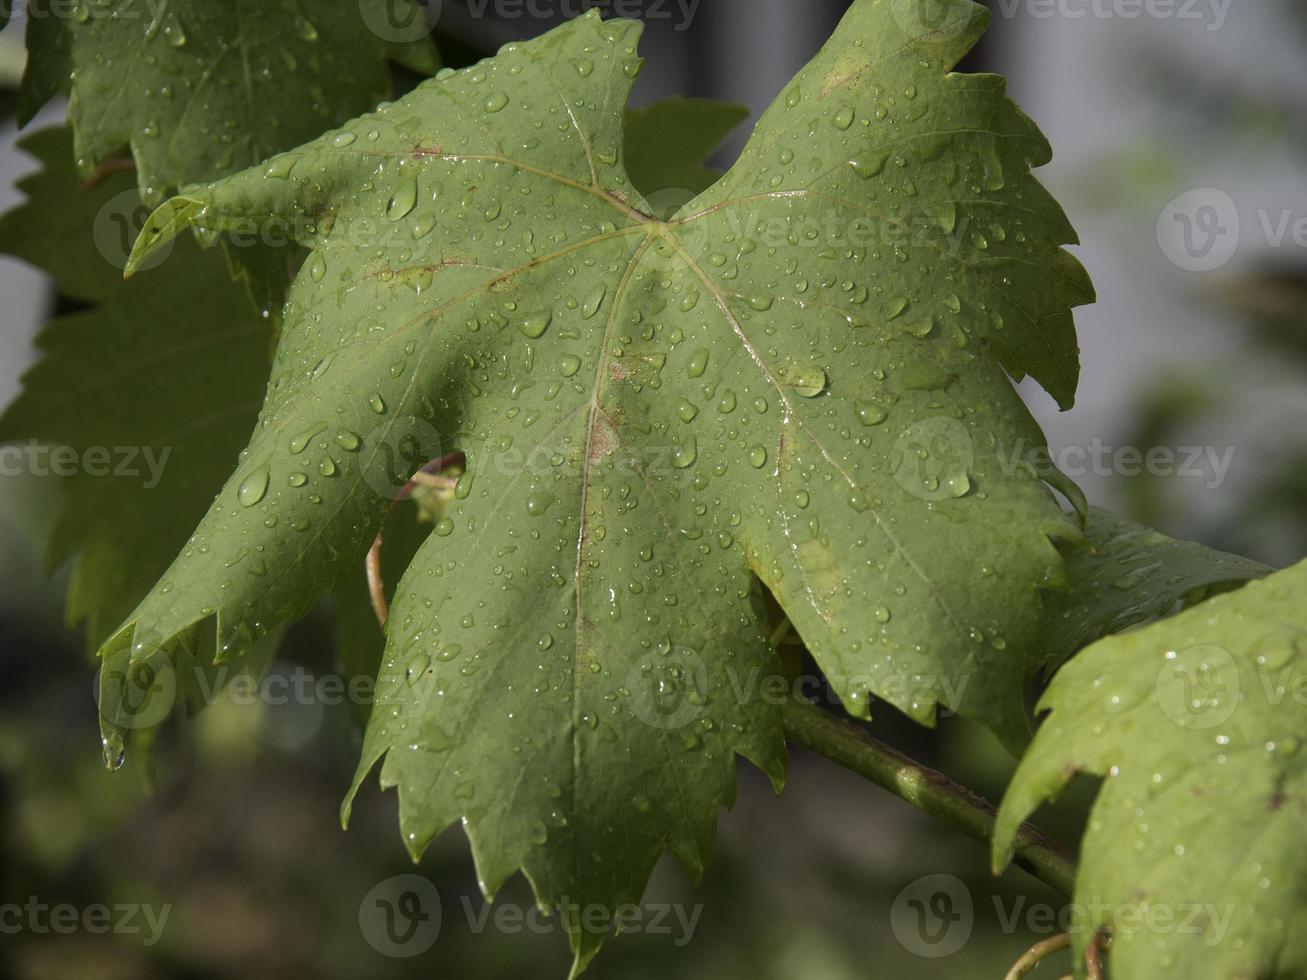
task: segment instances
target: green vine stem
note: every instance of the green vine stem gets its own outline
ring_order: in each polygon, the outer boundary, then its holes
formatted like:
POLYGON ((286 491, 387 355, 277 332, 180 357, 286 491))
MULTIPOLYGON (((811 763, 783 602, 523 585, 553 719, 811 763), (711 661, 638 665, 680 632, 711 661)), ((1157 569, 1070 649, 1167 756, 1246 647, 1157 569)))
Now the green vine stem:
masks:
POLYGON ((1071 937, 1068 933, 1064 933, 1036 944, 1023 955, 1005 976, 1005 980, 1021 980, 1029 975, 1046 959, 1056 953, 1068 949, 1071 943, 1071 937))
MULTIPOLYGON (((881 743, 862 728, 811 705, 792 702, 784 707, 784 727, 789 740, 858 774, 909 803, 980 842, 988 844, 994 833, 996 810, 992 804, 947 777, 916 762, 881 743)), ((1077 856, 1027 823, 1018 832, 1015 860, 1017 865, 1069 898, 1073 894, 1077 856)))

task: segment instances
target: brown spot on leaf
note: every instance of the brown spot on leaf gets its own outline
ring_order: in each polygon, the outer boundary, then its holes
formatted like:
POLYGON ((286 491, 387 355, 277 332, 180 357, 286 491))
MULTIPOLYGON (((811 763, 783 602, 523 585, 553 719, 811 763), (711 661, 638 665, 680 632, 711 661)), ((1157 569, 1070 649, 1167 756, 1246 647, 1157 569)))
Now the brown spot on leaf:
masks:
POLYGON ((855 82, 870 73, 872 69, 872 64, 864 58, 844 58, 825 76, 817 98, 824 99, 833 93, 855 82))
POLYGON ((587 461, 591 466, 601 462, 617 449, 620 441, 616 427, 610 417, 601 410, 597 410, 590 430, 587 448, 587 461))

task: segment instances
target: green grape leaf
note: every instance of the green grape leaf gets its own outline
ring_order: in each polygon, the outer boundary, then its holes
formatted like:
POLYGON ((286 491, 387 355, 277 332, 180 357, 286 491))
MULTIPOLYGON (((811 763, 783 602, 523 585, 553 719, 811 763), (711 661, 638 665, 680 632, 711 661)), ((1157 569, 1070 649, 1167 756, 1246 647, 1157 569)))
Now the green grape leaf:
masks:
POLYGON ((72 65, 69 33, 61 27, 61 19, 53 16, 40 17, 28 16, 26 20, 25 43, 28 54, 19 89, 17 111, 17 119, 20 126, 26 126, 49 101, 67 90, 72 65))
MULTIPOLYGON (((28 27, 29 66, 23 82, 22 115, 25 122, 53 95, 68 90, 76 159, 84 176, 128 148, 135 163, 143 196, 151 207, 187 184, 211 180, 244 168, 320 134, 324 129, 372 108, 390 93, 387 55, 428 73, 439 67, 429 37, 402 44, 386 41, 388 18, 416 11, 415 0, 369 0, 306 5, 297 0, 176 0, 150 4, 129 0, 79 0, 77 17, 33 16, 28 27)), ((233 274, 246 281, 259 308, 280 307, 293 270, 294 250, 250 242, 229 251, 233 274)))
POLYGON ((625 157, 627 175, 631 183, 660 214, 667 216, 715 182, 722 174, 703 163, 750 114, 746 107, 724 102, 703 99, 673 98, 643 108, 628 110, 626 118, 625 157))
POLYGON ((71 153, 71 135, 66 129, 54 128, 31 133, 18 142, 19 147, 41 163, 41 168, 16 182, 27 201, 0 216, 0 249, 52 275, 60 295, 90 303, 104 300, 122 291, 122 268, 141 222, 132 220, 134 180, 123 173, 110 175, 94 193, 81 193, 71 153), (110 250, 110 259, 106 259, 101 250, 110 250))
POLYGON ((1214 550, 1196 543, 1173 539, 1155 530, 1094 507, 1090 512, 1086 529, 1087 547, 1069 547, 1066 552, 1068 588, 1050 593, 1044 650, 1050 669, 1055 669, 1094 641, 1167 615, 1270 573, 1271 568, 1246 558, 1214 550))
POLYGON ((1007 863, 1019 823, 1081 771, 1106 776, 1085 839, 1075 898, 1084 915, 1073 933, 1080 953, 1100 927, 1111 931, 1110 974, 1121 978, 1179 976, 1192 980, 1299 976, 1307 970, 1307 918, 1300 834, 1307 814, 1307 767, 1300 749, 1307 724, 1307 688, 1302 681, 1307 638, 1307 562, 1208 600, 1195 608, 1137 631, 1093 645, 1061 668, 1040 705, 1049 712, 1003 801, 993 848, 997 867, 1007 863))
POLYGON ((655 219, 623 167, 626 98, 640 67, 637 23, 586 16, 465 71, 444 73, 401 100, 264 165, 171 199, 145 224, 130 269, 187 225, 218 233, 257 218, 296 228, 313 251, 291 290, 267 402, 241 463, 177 561, 103 652, 148 660, 211 617, 223 655, 236 653, 272 624, 299 615, 358 567, 397 489, 422 465, 457 448, 468 456, 454 504, 396 586, 378 692, 355 787, 382 758, 381 784, 398 787, 403 836, 415 856, 445 827, 462 820, 488 894, 522 868, 545 906, 560 906, 581 966, 612 928, 579 911, 636 900, 658 855, 669 849, 696 878, 710 857, 717 807, 732 800, 737 753, 782 780, 785 756, 778 705, 758 682, 779 672, 763 625, 763 586, 777 598, 851 711, 866 716, 873 694, 928 724, 941 704, 989 724, 1013 745, 1028 736, 1022 693, 1042 615, 1040 592, 1063 575, 1054 537, 1080 533, 1033 468, 1003 466, 998 447, 1044 441, 1009 378, 1030 373, 1069 404, 1079 367, 1070 308, 1093 295, 1083 269, 1060 247, 1075 237, 1062 211, 1030 174, 1050 149, 993 76, 950 73, 989 20, 982 6, 955 0, 944 11, 957 31, 926 34, 879 0, 858 0, 832 39, 767 112, 734 169, 668 220, 655 219), (259 545, 268 575, 227 566, 235 550, 259 545))
POLYGON ((27 444, 32 471, 57 477, 62 497, 47 560, 54 567, 76 557, 68 598, 69 623, 86 621, 89 638, 98 645, 150 590, 207 509, 254 425, 268 370, 268 330, 238 290, 232 290, 219 254, 203 254, 194 243, 181 242, 169 260, 167 275, 125 284, 118 269, 95 250, 96 217, 117 201, 138 199, 130 176, 114 175, 92 194, 77 193, 67 130, 44 130, 25 139, 20 145, 42 163, 41 170, 19 182, 28 202, 0 219, 0 250, 28 260, 54 277, 60 292, 96 304, 88 310, 53 319, 38 336, 43 358, 25 375, 23 392, 0 419, 0 442, 27 444))
MULTIPOLYGON (((29 70, 24 86, 33 90, 30 111, 61 90, 70 92, 69 120, 75 135, 75 154, 84 173, 129 146, 145 198, 152 203, 185 184, 210 180, 261 161, 375 105, 389 93, 386 55, 398 55, 417 68, 436 69, 431 44, 392 45, 369 26, 384 14, 382 2, 305 4, 295 0, 240 0, 219 4, 196 0, 148 4, 125 0, 78 0, 78 17, 32 17, 29 23, 29 70)), ((395 0, 403 8, 413 0, 395 0)))

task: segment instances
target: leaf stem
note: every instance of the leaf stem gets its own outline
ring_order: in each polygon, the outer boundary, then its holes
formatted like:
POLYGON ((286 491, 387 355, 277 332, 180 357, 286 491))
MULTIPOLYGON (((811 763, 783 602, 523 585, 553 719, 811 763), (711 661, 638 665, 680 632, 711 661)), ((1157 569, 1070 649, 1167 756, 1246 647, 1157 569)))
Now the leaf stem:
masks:
POLYGON ((1005 976, 1005 980, 1020 980, 1031 973, 1048 957, 1069 947, 1071 942, 1071 937, 1069 933, 1064 933, 1034 945, 1018 960, 1005 976))
MULTIPOLYGON (((394 498, 386 515, 386 519, 392 514, 400 502, 411 498, 415 489, 421 487, 452 490, 456 484, 455 480, 442 474, 449 468, 466 466, 464 453, 455 452, 430 461, 411 478, 394 498)), ((373 543, 365 559, 365 565, 371 605, 380 627, 384 630, 389 619, 389 604, 387 599, 381 559, 384 537, 385 518, 384 517, 373 543)))
MULTIPOLYGON (((992 841, 996 817, 994 805, 938 772, 924 766, 881 743, 862 728, 812 705, 791 702, 783 708, 785 733, 791 741, 845 767, 983 844, 992 841)), ((1053 841, 1029 824, 1023 824, 1017 835, 1015 863, 1040 880, 1068 897, 1073 894, 1077 860, 1075 853, 1053 841)))

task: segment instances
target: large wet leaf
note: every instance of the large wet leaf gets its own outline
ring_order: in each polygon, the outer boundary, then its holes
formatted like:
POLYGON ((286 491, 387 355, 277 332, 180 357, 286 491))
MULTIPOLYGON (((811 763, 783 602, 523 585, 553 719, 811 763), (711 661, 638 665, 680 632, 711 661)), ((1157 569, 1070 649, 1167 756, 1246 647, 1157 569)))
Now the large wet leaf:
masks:
POLYGON ((1050 712, 1015 776, 1000 814, 994 856, 1005 865, 1018 824, 1080 771, 1106 776, 1085 839, 1075 898, 1083 913, 1073 934, 1080 952, 1099 928, 1110 931, 1110 975, 1124 979, 1173 976, 1195 980, 1300 976, 1307 972, 1307 892, 1301 837, 1307 813, 1307 769, 1301 749, 1307 726, 1307 700, 1302 675, 1307 644, 1307 563, 1207 600, 1193 609, 1135 632, 1102 641, 1074 658, 1059 672, 1040 706, 1050 712))
POLYGON ((61 294, 95 304, 88 309, 51 320, 37 338, 43 357, 24 377, 24 391, 0 418, 0 441, 26 444, 31 469, 57 485, 61 500, 48 560, 53 567, 75 558, 67 609, 70 622, 85 621, 90 642, 97 646, 150 590, 211 503, 254 423, 268 370, 269 331, 240 291, 232 289, 222 258, 183 241, 168 260, 167 274, 124 284, 117 269, 96 250, 97 235, 119 230, 104 225, 104 213, 125 214, 137 198, 131 177, 115 175, 93 193, 79 193, 66 130, 47 130, 28 137, 21 145, 41 162, 43 168, 20 183, 28 202, 0 219, 0 250, 20 256, 52 275, 61 294))
MULTIPOLYGON (((456 447, 468 456, 455 503, 396 586, 386 656, 358 780, 384 756, 382 785, 398 786, 404 836, 414 854, 462 818, 488 892, 521 867, 545 904, 613 905, 635 899, 664 848, 697 875, 709 859, 717 806, 732 799, 736 753, 782 778, 784 755, 778 705, 761 697, 776 660, 764 632, 759 580, 776 595, 851 711, 864 715, 874 695, 929 723, 941 703, 989 723, 1014 745, 1026 736, 1021 690, 1041 618, 1039 590, 1061 578, 1061 560, 1048 535, 1079 533, 1031 466, 1005 467, 998 447, 1043 442, 1008 378, 1030 373, 1069 403, 1078 370, 1070 307, 1091 297, 1083 271, 1060 247, 1074 237, 1061 211, 1028 172, 1050 155, 1036 128, 1005 98, 1002 79, 948 72, 984 29, 984 9, 958 0, 946 10, 957 31, 917 37, 879 0, 859 0, 829 44, 766 113, 737 166, 669 220, 656 220, 623 167, 623 126, 640 25, 587 16, 475 67, 437 77, 397 103, 257 168, 175 198, 150 218, 135 260, 190 224, 218 231, 269 218, 297 230, 313 251, 292 290, 267 402, 241 464, 176 562, 106 651, 147 659, 210 616, 226 656, 280 620, 299 615, 360 562, 395 492, 416 469, 456 447), (263 575, 232 559, 258 548, 263 575)), ((565 918, 582 963, 610 930, 571 909, 565 918)))

